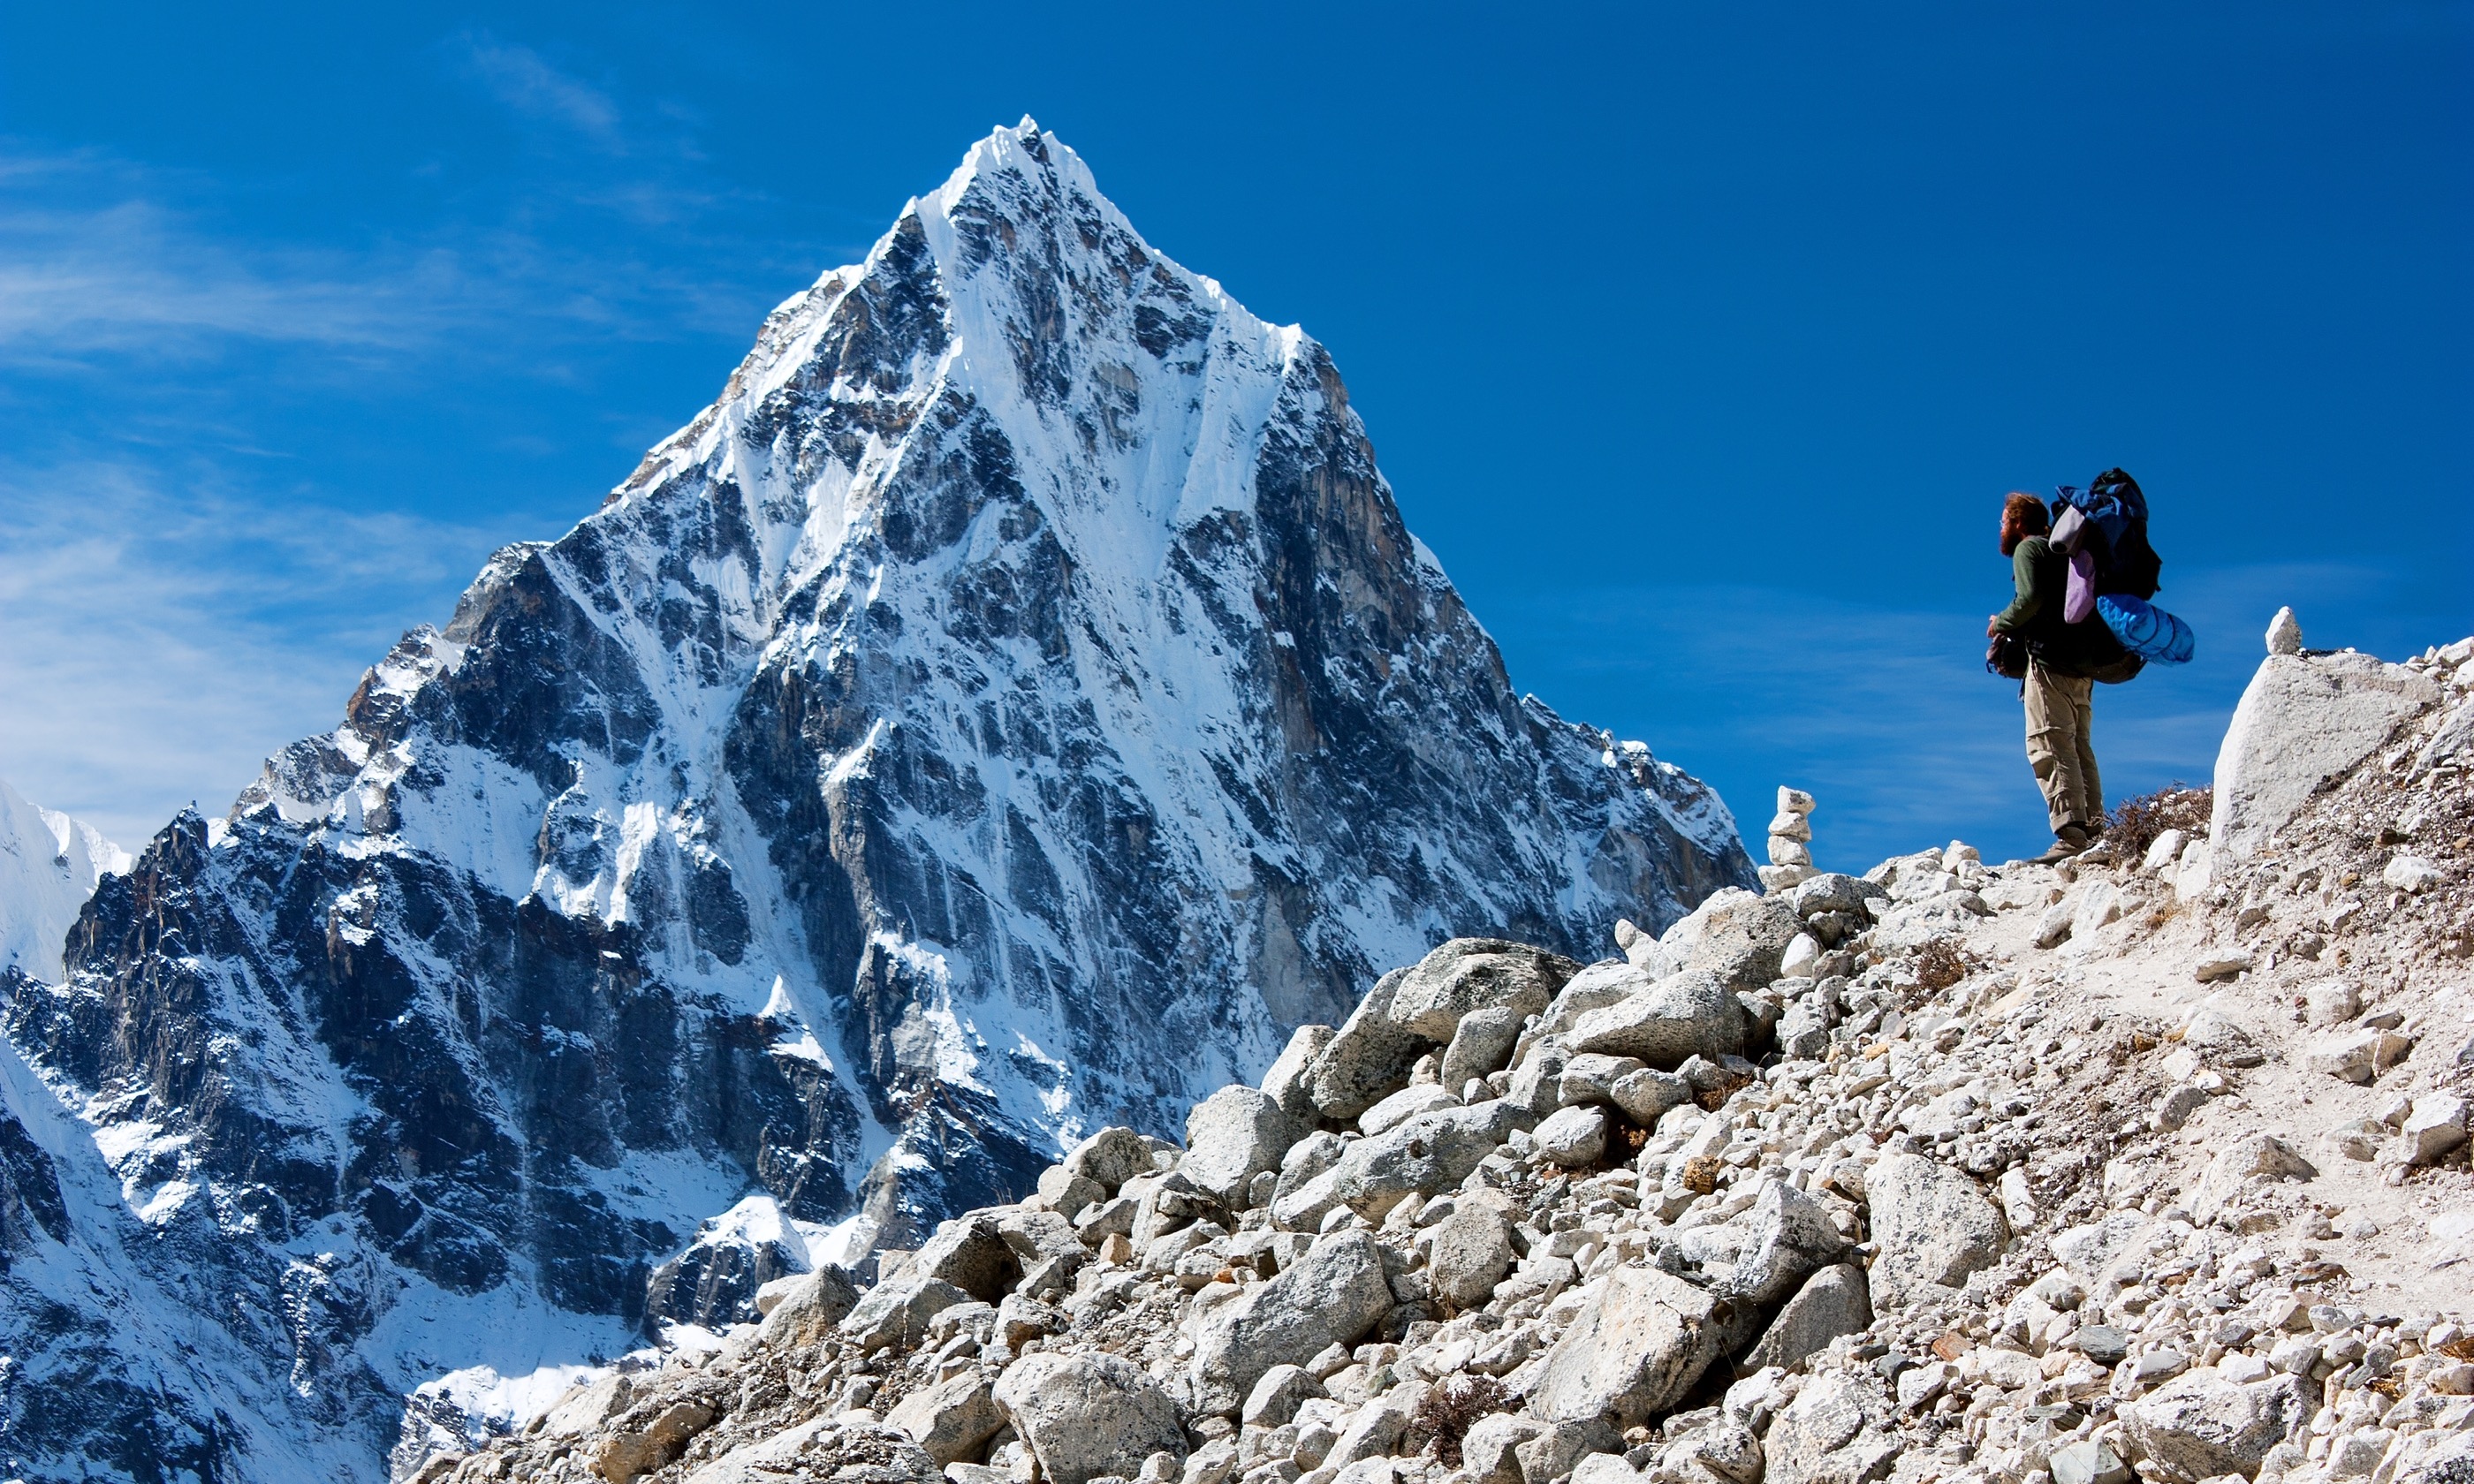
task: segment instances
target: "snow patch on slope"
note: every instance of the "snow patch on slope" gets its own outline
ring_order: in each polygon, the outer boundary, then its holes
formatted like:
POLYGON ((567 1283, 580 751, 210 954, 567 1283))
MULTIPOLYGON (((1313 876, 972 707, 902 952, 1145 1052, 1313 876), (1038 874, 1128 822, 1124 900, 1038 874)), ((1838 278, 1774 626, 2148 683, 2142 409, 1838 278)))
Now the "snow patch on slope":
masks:
POLYGON ((92 827, 61 812, 36 806, 0 779, 0 971, 13 966, 37 978, 56 981, 62 975, 61 943, 71 924, 105 874, 127 874, 133 858, 92 827))

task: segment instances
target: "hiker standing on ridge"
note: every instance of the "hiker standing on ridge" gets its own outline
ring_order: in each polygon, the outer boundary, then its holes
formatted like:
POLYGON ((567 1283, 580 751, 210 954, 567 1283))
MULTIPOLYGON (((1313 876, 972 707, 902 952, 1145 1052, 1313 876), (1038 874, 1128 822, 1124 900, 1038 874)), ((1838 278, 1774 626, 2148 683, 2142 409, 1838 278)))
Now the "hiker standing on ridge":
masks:
POLYGON ((2022 682, 2027 758, 2046 802, 2055 843, 2040 860, 2058 861, 2085 850, 2103 829, 2105 816, 2099 773, 2092 743, 2093 667, 2120 655, 2120 646, 2108 643, 2109 655, 2095 654, 2098 638, 2112 639, 2102 625, 2066 624, 2063 604, 2069 560, 2051 545, 2046 504, 2037 496, 2013 491, 2003 502, 2000 551, 2013 560, 2015 597, 2008 607, 1988 620, 1987 636, 1999 645, 2006 634, 2025 648, 2025 663, 2022 682))
POLYGON ((2060 486, 2050 510, 2037 496, 2014 491, 2004 498, 2000 550, 2013 561, 2015 597, 2008 607, 1988 620, 1987 670, 2021 682, 2028 760, 2044 797, 2056 843, 2039 859, 2049 864, 2082 852, 2104 831, 2106 811, 2092 739, 2092 696, 2095 684, 2127 682, 2152 661, 2173 666, 2191 659, 2195 638, 2185 621, 2148 602, 2161 586, 2161 560, 2147 539, 2147 498, 2127 472, 2115 467, 2098 474, 2087 489, 2060 486))

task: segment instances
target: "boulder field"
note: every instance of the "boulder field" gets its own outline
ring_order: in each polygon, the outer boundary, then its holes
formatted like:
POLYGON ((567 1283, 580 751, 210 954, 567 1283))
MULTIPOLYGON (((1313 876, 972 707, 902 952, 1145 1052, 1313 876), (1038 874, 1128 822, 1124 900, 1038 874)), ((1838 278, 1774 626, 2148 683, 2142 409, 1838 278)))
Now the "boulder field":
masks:
MULTIPOLYGON (((1765 894, 1723 890, 1657 938, 1618 923, 1615 956, 1588 966, 1516 941, 1458 938, 1376 982, 1339 1026, 1305 1025, 1256 1087, 1226 1087, 1193 1107, 1181 1143, 1110 1127, 1082 1139, 1021 1200, 949 1220, 915 1251, 765 1284, 763 1322, 576 1388, 513 1436, 421 1465, 417 1479, 1011 1484, 1809 1484, 1894 1479, 2066 1484, 2474 1480, 2474 1181, 2466 1162, 2474 1046, 2472 639, 2398 665, 2297 647, 2269 659, 2229 735, 2214 800, 2168 797, 2062 866, 1987 863, 1957 842, 1842 875, 1774 856, 1765 894), (2280 743, 2325 710, 2349 740, 2280 743)), ((1775 834, 1807 848, 1815 801, 1786 790, 1775 834)))

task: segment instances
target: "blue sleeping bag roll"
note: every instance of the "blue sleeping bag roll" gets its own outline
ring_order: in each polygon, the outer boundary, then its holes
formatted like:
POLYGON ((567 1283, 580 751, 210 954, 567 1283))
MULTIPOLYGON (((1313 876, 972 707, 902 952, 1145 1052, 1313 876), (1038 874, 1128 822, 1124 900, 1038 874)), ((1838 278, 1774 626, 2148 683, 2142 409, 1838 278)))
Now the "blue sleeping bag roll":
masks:
POLYGON ((2125 649, 2154 662, 2176 664, 2191 660, 2195 648, 2195 633, 2184 620, 2129 593, 2098 594, 2095 601, 2098 614, 2125 649))

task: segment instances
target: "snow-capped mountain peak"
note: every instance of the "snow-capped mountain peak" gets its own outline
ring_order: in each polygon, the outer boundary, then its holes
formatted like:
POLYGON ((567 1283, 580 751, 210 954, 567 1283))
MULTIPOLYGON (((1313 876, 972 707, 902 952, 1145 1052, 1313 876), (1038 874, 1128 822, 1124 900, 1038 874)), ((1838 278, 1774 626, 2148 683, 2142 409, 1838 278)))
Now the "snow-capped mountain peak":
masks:
MULTIPOLYGON (((1142 241, 1072 151, 1029 121, 982 139, 940 189, 912 202, 862 263, 831 272, 771 313, 719 395, 565 536, 495 553, 443 628, 414 630, 368 673, 335 730, 280 751, 222 822, 178 819, 89 902, 62 986, 13 983, 7 1026, 64 1114, 85 1123, 120 1194, 115 1229, 177 1234, 187 1281, 248 1296, 236 1335, 326 1443, 417 1387, 412 1450, 653 1327, 740 1319, 759 1274, 911 1243, 936 1215, 1017 1194, 1059 1148, 1105 1122, 1174 1134, 1195 1096, 1263 1070, 1295 1025, 1341 1017, 1378 972, 1459 933, 1501 934, 1595 957, 1618 914, 1654 928, 1752 872, 1723 803, 1682 771, 1514 692, 1495 648, 1400 515, 1329 355, 1298 328, 1271 326, 1142 241)), ((211 1389, 160 1380, 95 1391, 93 1416, 205 1418, 211 1389)), ((78 1354, 115 1343, 99 1314, 78 1354)))

